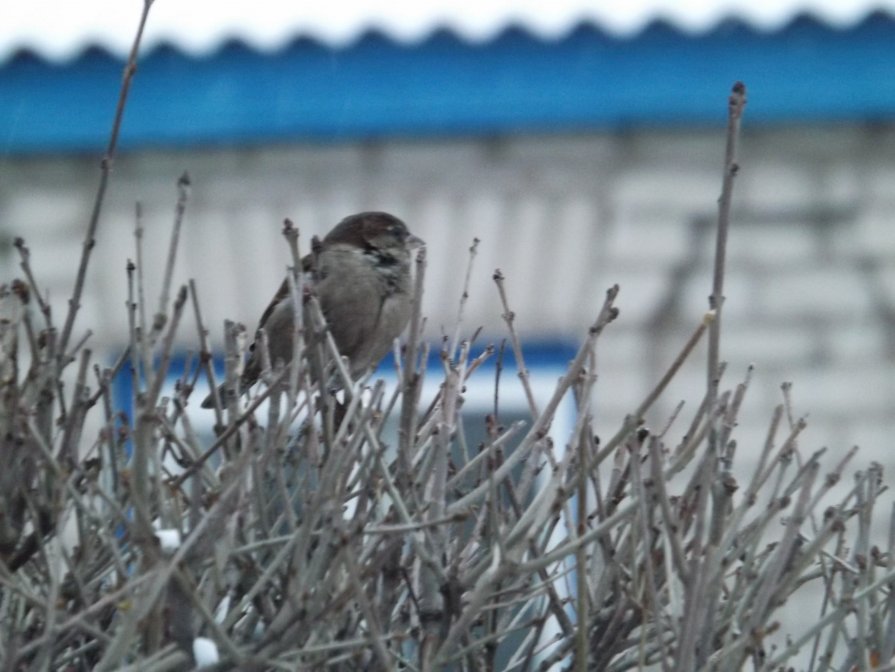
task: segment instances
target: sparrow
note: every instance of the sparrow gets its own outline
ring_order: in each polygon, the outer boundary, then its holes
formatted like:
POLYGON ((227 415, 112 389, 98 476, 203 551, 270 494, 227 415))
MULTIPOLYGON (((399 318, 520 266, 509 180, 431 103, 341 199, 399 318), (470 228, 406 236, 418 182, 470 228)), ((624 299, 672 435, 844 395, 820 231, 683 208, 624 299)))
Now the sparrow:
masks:
MULTIPOLYGON (((362 212, 345 218, 326 235, 315 251, 302 259, 302 269, 317 298, 340 355, 347 358, 350 375, 356 379, 378 364, 407 325, 411 311, 411 257, 413 250, 424 245, 422 240, 411 234, 399 218, 384 212, 362 212)), ((293 353, 294 311, 287 278, 282 284, 259 320, 258 329, 265 329, 271 363, 291 361, 293 353)), ((257 381, 262 371, 262 359, 255 342, 249 347, 249 355, 239 382, 240 394, 257 381)), ((213 393, 202 402, 202 408, 214 407, 213 393)))

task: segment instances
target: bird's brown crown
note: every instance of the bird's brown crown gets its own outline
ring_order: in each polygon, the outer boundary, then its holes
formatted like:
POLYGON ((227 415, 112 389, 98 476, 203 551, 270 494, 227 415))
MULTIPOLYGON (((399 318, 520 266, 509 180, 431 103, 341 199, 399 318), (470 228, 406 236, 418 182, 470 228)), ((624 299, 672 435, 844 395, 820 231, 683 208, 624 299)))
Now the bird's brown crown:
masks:
POLYGON ((327 234, 323 241, 324 245, 341 244, 352 245, 362 248, 378 248, 402 245, 409 236, 407 228, 403 221, 393 215, 383 212, 372 211, 358 213, 345 218, 327 234))

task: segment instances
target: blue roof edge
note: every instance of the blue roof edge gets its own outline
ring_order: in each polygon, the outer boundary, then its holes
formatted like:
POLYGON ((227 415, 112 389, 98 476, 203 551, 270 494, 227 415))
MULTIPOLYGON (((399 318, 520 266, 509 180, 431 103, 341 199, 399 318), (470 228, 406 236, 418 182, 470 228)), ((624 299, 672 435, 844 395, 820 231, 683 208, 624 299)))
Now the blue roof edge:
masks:
MULTIPOLYGON (((264 53, 232 40, 206 56, 190 56, 167 44, 150 50, 140 61, 122 129, 121 149, 246 144, 305 140, 325 142, 371 138, 595 131, 635 127, 694 127, 724 123, 726 96, 733 81, 743 80, 749 88, 748 124, 883 121, 895 118, 895 19, 879 11, 848 28, 834 28, 810 16, 800 16, 778 30, 763 33, 736 19, 723 21, 707 32, 688 34, 660 20, 631 37, 618 37, 583 23, 559 39, 545 40, 512 26, 485 43, 472 43, 447 30, 436 31, 420 42, 402 45, 373 30, 344 48, 333 48, 305 37, 272 52, 264 53)), ((0 155, 27 153, 97 151, 106 144, 124 63, 101 49, 91 48, 65 63, 51 63, 29 52, 20 52, 0 67, 0 155)))

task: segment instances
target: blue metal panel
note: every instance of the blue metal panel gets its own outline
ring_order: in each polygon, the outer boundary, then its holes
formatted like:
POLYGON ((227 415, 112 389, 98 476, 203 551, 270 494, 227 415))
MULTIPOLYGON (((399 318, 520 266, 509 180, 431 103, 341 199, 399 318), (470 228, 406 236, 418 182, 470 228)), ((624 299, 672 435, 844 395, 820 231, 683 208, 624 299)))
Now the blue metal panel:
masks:
MULTIPOLYGON (((774 33, 761 33, 737 21, 724 22, 705 34, 688 35, 660 22, 629 38, 612 37, 587 24, 559 40, 547 42, 512 28, 485 44, 468 44, 449 32, 438 32, 416 45, 401 45, 373 32, 344 49, 333 49, 309 40, 298 40, 278 52, 263 55, 240 44, 227 44, 207 58, 190 57, 170 47, 157 48, 141 61, 124 124, 123 148, 248 143, 302 139, 327 141, 388 136, 418 136, 616 129, 635 126, 694 126, 723 123, 727 90, 737 78, 746 82, 750 92, 748 123, 883 121, 895 118, 895 20, 879 13, 848 29, 834 29, 805 16, 774 33)), ((91 50, 65 64, 52 64, 22 53, 0 66, 0 153, 95 150, 105 145, 124 64, 103 52, 91 50)))
MULTIPOLYGON (((528 343, 523 348, 526 368, 534 372, 546 370, 565 370, 578 351, 578 346, 568 341, 553 340, 528 343)), ((503 386, 517 385, 518 368, 511 348, 506 346, 501 356, 499 345, 495 344, 498 349, 477 371, 476 380, 479 384, 496 385, 496 368, 499 363, 502 368, 503 386)), ((126 362, 112 381, 114 411, 125 413, 129 423, 133 423, 134 400, 133 393, 134 374, 131 362, 126 362)), ((185 379, 192 381, 198 364, 194 356, 187 357, 184 353, 175 353, 169 364, 165 385, 171 388, 182 378, 189 365, 189 373, 185 379)), ((432 343, 427 364, 427 377, 438 379, 443 374, 444 366, 440 358, 441 343, 432 343)), ((396 376, 396 371, 393 358, 389 354, 377 367, 374 379, 396 376)), ((198 378, 197 389, 193 397, 193 405, 197 406, 204 396, 208 382, 203 372, 198 378)), ((226 375, 223 357, 218 355, 213 361, 217 382, 223 383, 226 375)), ((472 345, 470 361, 484 353, 484 346, 472 345)), ((109 361, 110 366, 116 361, 117 357, 109 361)))

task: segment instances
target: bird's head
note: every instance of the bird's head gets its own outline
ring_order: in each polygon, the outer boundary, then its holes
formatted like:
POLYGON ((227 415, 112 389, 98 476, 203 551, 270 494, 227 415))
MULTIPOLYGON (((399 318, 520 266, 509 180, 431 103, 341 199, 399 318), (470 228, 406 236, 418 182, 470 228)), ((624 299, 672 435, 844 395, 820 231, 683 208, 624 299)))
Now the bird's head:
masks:
POLYGON ((326 236, 323 242, 324 246, 339 244, 354 245, 370 253, 383 256, 402 257, 408 256, 411 250, 424 245, 423 241, 410 233, 402 220, 388 213, 372 211, 359 213, 346 217, 326 236))

